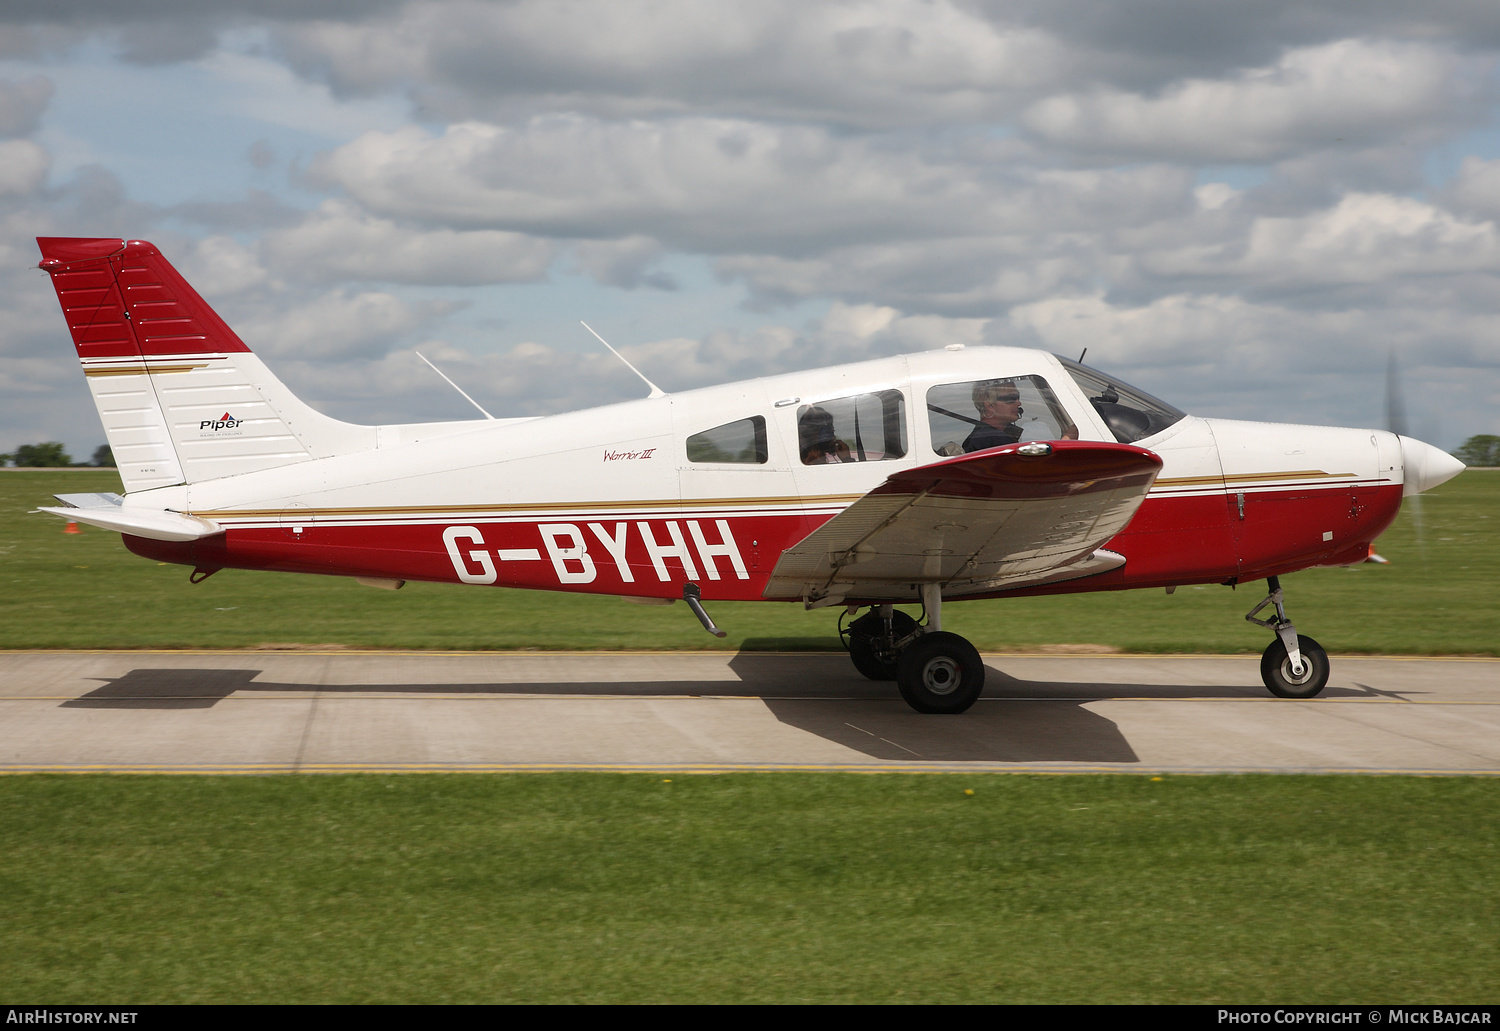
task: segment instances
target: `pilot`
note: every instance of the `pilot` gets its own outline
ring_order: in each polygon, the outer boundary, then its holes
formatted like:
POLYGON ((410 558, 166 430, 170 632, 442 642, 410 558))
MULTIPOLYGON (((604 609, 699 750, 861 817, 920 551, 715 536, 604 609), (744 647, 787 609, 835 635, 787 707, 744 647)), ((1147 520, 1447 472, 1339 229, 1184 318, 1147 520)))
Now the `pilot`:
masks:
POLYGON ((1018 387, 1012 379, 979 381, 974 384, 972 395, 973 404, 979 414, 980 422, 963 442, 962 448, 965 453, 996 447, 1016 442, 1022 436, 1019 421, 1023 413, 1018 387))
POLYGON ((835 435, 834 419, 830 413, 818 406, 811 406, 799 417, 799 444, 803 464, 834 464, 853 461, 848 446, 835 435))

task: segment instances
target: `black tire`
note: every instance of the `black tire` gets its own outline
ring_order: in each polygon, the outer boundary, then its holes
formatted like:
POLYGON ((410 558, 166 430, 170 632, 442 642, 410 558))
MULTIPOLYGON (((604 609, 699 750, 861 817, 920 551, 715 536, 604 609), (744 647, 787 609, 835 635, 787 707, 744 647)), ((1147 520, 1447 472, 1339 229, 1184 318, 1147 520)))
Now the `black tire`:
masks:
MULTIPOLYGON (((884 622, 876 611, 872 610, 849 625, 847 629, 847 646, 853 664, 862 675, 874 681, 891 681, 897 678, 897 662, 883 662, 876 652, 875 643, 885 633, 884 622)), ((892 632, 898 641, 912 633, 917 625, 915 619, 900 610, 894 610, 892 617, 892 632)))
POLYGON ((976 649, 964 638, 946 631, 922 635, 900 657, 897 670, 897 683, 903 698, 915 711, 926 714, 959 714, 970 708, 982 693, 985 674, 984 666, 976 649))
POLYGON ((1292 699, 1305 699, 1317 696, 1326 685, 1330 672, 1330 663, 1326 652, 1314 639, 1298 635, 1298 645, 1305 669, 1302 677, 1293 677, 1290 658, 1279 636, 1264 650, 1261 661, 1261 673, 1264 684, 1274 696, 1292 699))

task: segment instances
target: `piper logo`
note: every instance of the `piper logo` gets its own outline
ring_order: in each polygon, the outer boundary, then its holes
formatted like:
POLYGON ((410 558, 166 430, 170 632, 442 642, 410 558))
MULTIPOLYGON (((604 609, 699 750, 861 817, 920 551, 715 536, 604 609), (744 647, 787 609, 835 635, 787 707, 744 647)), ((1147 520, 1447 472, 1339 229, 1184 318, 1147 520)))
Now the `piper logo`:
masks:
POLYGON ((216 432, 227 429, 233 429, 239 427, 244 420, 233 417, 230 413, 226 412, 218 419, 208 419, 200 422, 200 431, 209 430, 216 432))

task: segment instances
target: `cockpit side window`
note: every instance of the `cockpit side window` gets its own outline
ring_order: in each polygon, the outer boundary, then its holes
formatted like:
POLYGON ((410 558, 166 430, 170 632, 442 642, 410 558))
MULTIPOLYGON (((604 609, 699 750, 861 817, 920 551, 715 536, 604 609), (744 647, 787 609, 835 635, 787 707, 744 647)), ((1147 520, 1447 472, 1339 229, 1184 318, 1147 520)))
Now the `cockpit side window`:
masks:
POLYGON ((1122 381, 1058 355, 1058 359, 1085 393, 1096 411, 1120 443, 1132 443, 1155 434, 1173 425, 1185 417, 1185 413, 1122 381))
POLYGON ((743 464, 766 464, 768 457, 766 419, 758 415, 715 427, 687 437, 686 448, 688 461, 698 463, 743 464))
POLYGON ((926 395, 932 445, 936 454, 953 456, 1025 440, 1077 439, 1078 431, 1043 378, 1036 376, 1015 376, 944 384, 932 387, 926 395))
POLYGON ((892 460, 904 457, 907 450, 903 396, 899 390, 886 390, 833 399, 798 408, 799 454, 804 465, 813 465, 892 460))

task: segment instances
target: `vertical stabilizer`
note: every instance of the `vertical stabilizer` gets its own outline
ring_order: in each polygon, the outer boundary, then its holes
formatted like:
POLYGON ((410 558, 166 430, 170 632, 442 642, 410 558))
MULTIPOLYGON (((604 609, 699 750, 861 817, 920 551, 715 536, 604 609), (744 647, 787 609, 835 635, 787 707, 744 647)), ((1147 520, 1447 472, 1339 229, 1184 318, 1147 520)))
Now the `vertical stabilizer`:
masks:
POLYGON ((43 258, 40 267, 50 274, 127 492, 223 477, 374 447, 376 430, 331 419, 303 404, 268 370, 150 242, 114 239, 38 238, 43 258))

